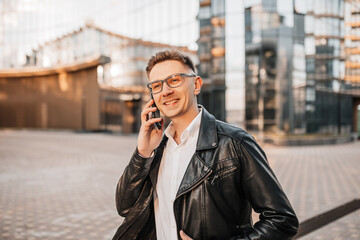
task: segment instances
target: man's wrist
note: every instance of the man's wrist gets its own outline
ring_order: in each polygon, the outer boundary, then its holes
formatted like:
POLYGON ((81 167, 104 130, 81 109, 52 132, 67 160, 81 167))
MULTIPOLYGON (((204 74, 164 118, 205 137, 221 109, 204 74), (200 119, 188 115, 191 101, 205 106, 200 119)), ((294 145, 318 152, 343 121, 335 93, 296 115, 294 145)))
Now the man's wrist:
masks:
POLYGON ((140 157, 144 158, 148 158, 153 157, 154 153, 154 151, 152 151, 149 153, 141 152, 137 147, 137 153, 138 153, 140 157))

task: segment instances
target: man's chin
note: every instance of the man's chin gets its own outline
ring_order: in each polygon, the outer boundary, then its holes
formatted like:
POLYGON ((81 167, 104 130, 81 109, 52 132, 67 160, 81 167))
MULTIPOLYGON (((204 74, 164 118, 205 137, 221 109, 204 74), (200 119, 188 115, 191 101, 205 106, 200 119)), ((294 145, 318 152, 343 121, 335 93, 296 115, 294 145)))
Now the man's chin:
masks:
POLYGON ((174 110, 175 111, 169 111, 163 112, 163 115, 171 120, 179 115, 178 111, 174 110))

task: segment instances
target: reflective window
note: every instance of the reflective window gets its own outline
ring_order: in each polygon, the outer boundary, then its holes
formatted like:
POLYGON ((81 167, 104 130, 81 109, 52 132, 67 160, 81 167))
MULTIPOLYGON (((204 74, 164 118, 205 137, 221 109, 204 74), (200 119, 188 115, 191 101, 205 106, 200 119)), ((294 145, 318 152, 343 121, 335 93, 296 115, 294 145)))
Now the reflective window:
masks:
POLYGON ((225 73, 225 59, 224 57, 220 57, 218 58, 213 58, 212 61, 213 64, 212 69, 212 73, 216 74, 217 73, 225 73))
POLYGON ((306 15, 305 18, 305 33, 308 34, 314 33, 314 26, 315 22, 314 17, 313 15, 306 15))
POLYGON ((316 97, 315 93, 315 89, 312 87, 308 87, 306 90, 306 100, 309 101, 315 101, 315 97, 316 97))
POLYGON ((307 58, 306 61, 306 72, 309 74, 314 74, 315 72, 315 59, 313 58, 307 58))
POLYGON ((251 33, 252 37, 251 41, 254 43, 257 43, 261 41, 262 37, 261 38, 262 24, 262 14, 253 12, 251 15, 251 33))
POLYGON ((339 2, 343 0, 338 1, 340 0, 328 0, 327 2, 328 10, 327 8, 328 12, 329 13, 336 16, 339 15, 339 2))
MULTIPOLYGON (((276 3, 277 1, 275 0, 265 0, 267 1, 262 1, 263 10, 269 12, 275 12, 276 10, 276 3)), ((278 1, 282 1, 283 0, 278 0, 278 1)))
POLYGON ((213 16, 223 16, 225 13, 225 0, 212 0, 211 3, 212 12, 213 16))
POLYGON ((337 59, 327 60, 323 60, 317 59, 315 63, 315 68, 316 76, 319 78, 336 78, 340 77, 340 67, 341 69, 340 61, 337 59))
POLYGON ((211 66, 210 62, 204 61, 202 61, 200 65, 199 63, 198 69, 199 73, 198 74, 203 78, 208 78, 209 76, 210 71, 211 73, 211 66))
POLYGON ((304 38, 305 31, 305 19, 304 15, 300 14, 294 14, 294 22, 293 35, 302 39, 304 38))
POLYGON ((214 47, 225 47, 225 39, 223 38, 217 38, 213 40, 213 43, 214 47))
POLYGON ((211 18, 211 11, 210 6, 205 6, 207 7, 201 7, 199 10, 199 19, 206 19, 211 18))
POLYGON ((225 35, 225 28, 221 26, 213 26, 213 37, 215 38, 224 37, 225 35))
POLYGON ((277 3, 277 10, 279 14, 283 20, 282 23, 287 26, 290 27, 292 27, 294 23, 293 12, 294 12, 293 7, 293 1, 285 0, 278 0, 277 3))
POLYGON ((199 20, 200 24, 200 29, 206 27, 211 26, 211 22, 210 19, 201 19, 199 20))
POLYGON ((199 46, 198 54, 199 54, 201 58, 201 56, 209 54, 211 50, 211 42, 209 41, 200 41, 202 42, 198 42, 199 46))
POLYGON ((294 0, 294 9, 296 13, 306 14, 307 12, 307 3, 308 5, 307 1, 301 0, 294 0))
POLYGON ((344 2, 345 1, 341 0, 339 2, 339 7, 337 11, 339 13, 340 17, 344 17, 344 2))
POLYGON ((326 0, 317 0, 315 1, 314 2, 314 12, 317 16, 318 15, 326 13, 326 0))
POLYGON ((313 37, 306 37, 305 40, 305 54, 308 55, 314 55, 315 53, 315 38, 313 37))

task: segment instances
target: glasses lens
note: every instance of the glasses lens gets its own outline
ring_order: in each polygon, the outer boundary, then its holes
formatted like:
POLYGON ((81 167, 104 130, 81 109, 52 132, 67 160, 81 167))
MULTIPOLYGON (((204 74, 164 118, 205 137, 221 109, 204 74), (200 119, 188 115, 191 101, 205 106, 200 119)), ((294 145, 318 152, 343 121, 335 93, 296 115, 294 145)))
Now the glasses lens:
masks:
POLYGON ((162 82, 153 82, 155 83, 151 83, 150 86, 151 89, 153 93, 156 93, 161 91, 162 87, 162 82))
POLYGON ((176 87, 180 86, 182 82, 182 78, 181 75, 175 75, 173 76, 167 80, 168 85, 173 88, 176 87))

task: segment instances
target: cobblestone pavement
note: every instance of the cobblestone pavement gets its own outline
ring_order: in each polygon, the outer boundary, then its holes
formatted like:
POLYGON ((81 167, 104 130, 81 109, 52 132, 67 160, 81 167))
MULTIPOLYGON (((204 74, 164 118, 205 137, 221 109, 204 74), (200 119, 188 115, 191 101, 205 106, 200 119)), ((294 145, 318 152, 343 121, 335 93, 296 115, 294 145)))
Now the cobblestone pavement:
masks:
MULTIPOLYGON (((59 131, 18 131, 2 130, 0 134, 0 240, 24 239, 29 240, 36 239, 95 240, 110 239, 123 219, 117 215, 114 200, 115 186, 136 145, 136 135, 127 136, 59 131)), ((296 211, 300 222, 356 198, 360 198, 360 142, 327 146, 295 147, 277 147, 265 145, 264 149, 268 156, 269 161, 296 211)), ((360 209, 302 238, 302 240, 319 239, 360 239, 360 209)))

